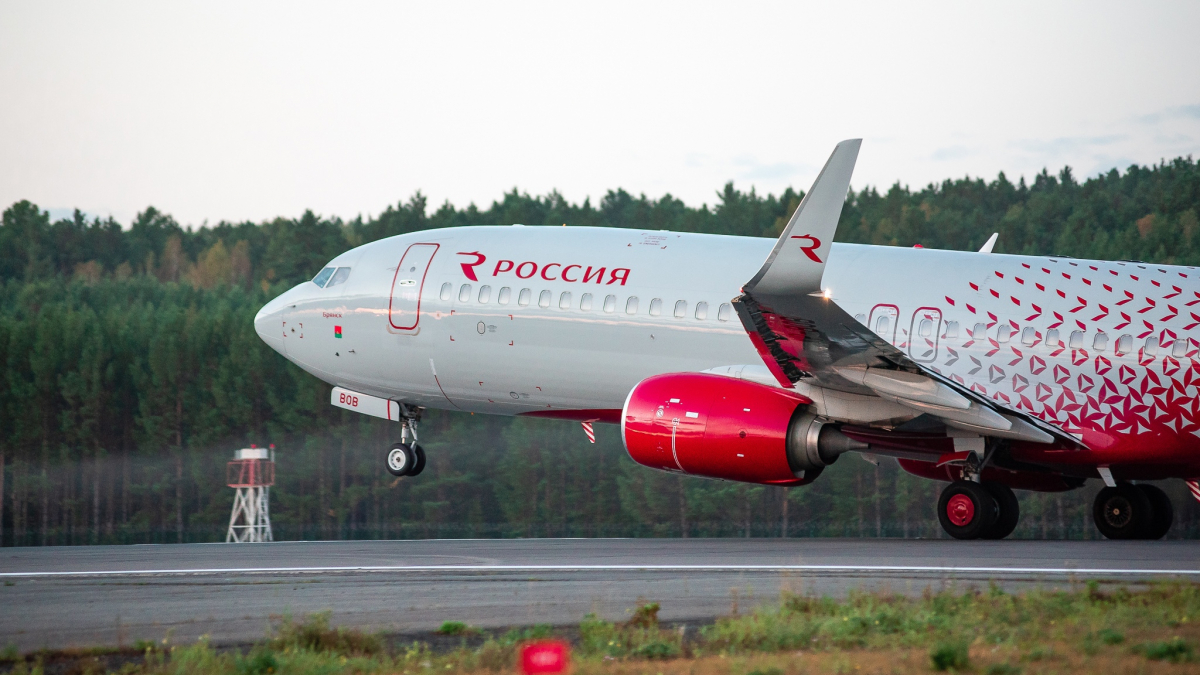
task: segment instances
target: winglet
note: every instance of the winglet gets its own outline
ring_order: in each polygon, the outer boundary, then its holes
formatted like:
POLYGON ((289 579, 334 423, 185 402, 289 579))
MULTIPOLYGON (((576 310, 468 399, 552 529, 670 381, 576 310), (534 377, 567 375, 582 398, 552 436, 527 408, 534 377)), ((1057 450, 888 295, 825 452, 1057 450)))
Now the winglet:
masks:
POLYGON ((819 292, 824 269, 847 193, 862 139, 849 139, 838 144, 816 180, 796 210, 761 269, 744 287, 745 292, 755 290, 764 293, 802 293, 819 292))
POLYGON ((981 248, 978 252, 991 254, 998 239, 998 233, 993 233, 987 241, 981 248))

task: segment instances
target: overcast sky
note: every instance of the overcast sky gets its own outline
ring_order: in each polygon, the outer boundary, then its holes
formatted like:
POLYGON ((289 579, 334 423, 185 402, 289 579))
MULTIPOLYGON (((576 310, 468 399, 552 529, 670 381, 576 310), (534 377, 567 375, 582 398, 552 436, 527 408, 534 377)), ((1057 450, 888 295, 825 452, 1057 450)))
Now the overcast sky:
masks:
POLYGON ((620 187, 656 198, 668 192, 691 204, 712 203, 724 182, 776 193, 788 185, 806 189, 838 139, 865 138, 852 185, 886 187, 897 181, 916 187, 951 176, 1031 175, 1069 165, 1081 176, 1200 152, 1200 2, 957 3, 591 3, 224 3, 0 2, 0 208, 24 198, 50 209, 78 208, 127 220, 150 204, 188 224, 299 215, 306 207, 330 216, 371 215, 422 190, 433 204, 489 204, 514 186, 537 195, 556 189, 575 202, 620 187))

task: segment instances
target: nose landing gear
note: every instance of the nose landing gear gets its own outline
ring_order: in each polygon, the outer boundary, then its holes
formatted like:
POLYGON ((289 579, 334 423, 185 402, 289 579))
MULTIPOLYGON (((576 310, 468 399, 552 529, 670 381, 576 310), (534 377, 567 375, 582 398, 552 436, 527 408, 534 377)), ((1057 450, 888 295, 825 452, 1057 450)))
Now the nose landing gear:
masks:
POLYGON ((392 445, 387 455, 386 462, 387 470, 394 476, 417 476, 423 471, 426 461, 425 454, 422 448, 415 442, 410 444, 404 443, 396 443, 392 445))
POLYGON ((417 442, 417 434, 416 429, 422 408, 401 404, 401 441, 392 445, 389 450, 386 457, 386 467, 389 473, 395 476, 406 476, 415 477, 422 472, 426 464, 426 458, 424 450, 417 442), (411 433, 411 442, 407 439, 411 433))

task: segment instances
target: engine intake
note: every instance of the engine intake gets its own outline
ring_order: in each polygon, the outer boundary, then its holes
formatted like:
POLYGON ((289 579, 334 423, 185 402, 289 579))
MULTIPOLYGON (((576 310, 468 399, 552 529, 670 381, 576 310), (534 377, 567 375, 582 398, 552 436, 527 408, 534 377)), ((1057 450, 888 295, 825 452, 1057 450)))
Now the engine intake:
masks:
POLYGON ((842 453, 870 447, 842 435, 836 428, 808 412, 805 406, 813 401, 795 392, 714 374, 696 373, 674 373, 650 377, 632 388, 622 412, 622 439, 632 460, 652 468, 729 480, 774 485, 798 485, 810 482, 842 453))

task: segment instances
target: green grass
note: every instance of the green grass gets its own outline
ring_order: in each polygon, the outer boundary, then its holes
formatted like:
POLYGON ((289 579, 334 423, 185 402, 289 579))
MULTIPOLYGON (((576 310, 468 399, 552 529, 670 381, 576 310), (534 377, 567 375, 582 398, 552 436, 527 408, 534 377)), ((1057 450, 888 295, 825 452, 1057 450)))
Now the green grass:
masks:
POLYGON ((937 671, 955 671, 968 669, 969 663, 969 643, 965 638, 937 643, 930 651, 930 657, 932 668, 937 671))
POLYGON ((466 635, 479 632, 467 624, 459 621, 445 621, 436 632, 443 635, 453 636, 460 635, 466 635))
POLYGON ((1200 617, 1200 585, 1158 585, 1145 592, 1134 593, 1121 589, 1105 594, 1093 588, 1085 592, 1047 591, 1010 595, 993 586, 984 592, 974 591, 960 594, 927 592, 920 598, 881 594, 853 593, 844 601, 803 596, 786 597, 779 607, 759 611, 747 616, 722 619, 702 631, 705 652, 717 649, 732 653, 810 648, 841 648, 928 647, 960 636, 989 645, 1023 645, 1031 649, 1049 637, 1059 637, 1068 632, 1094 635, 1094 641, 1106 647, 1121 643, 1125 637, 1115 626, 1131 629, 1146 627, 1173 628, 1200 617))
POLYGON ((1178 637, 1165 641, 1154 641, 1135 646, 1134 651, 1142 654, 1148 659, 1158 661, 1169 661, 1175 663, 1191 662, 1195 659, 1194 647, 1187 641, 1178 637))
MULTIPOLYGON (((187 646, 145 642, 117 669, 128 675, 189 673, 231 675, 273 675, 277 673, 392 673, 412 675, 513 672, 521 643, 553 636, 573 641, 572 662, 576 675, 633 675, 637 673, 711 675, 782 675, 804 671, 924 673, 938 671, 1010 675, 1056 671, 1124 672, 1194 662, 1200 633, 1200 585, 1162 584, 1136 594, 1122 589, 1103 593, 1097 585, 1078 592, 1050 591, 1008 594, 995 587, 962 593, 931 591, 915 598, 886 594, 853 593, 845 601, 785 594, 776 605, 749 614, 721 619, 690 634, 660 624, 658 603, 644 603, 632 610, 627 621, 613 622, 588 614, 574 631, 537 625, 490 636, 478 645, 435 654, 426 643, 389 644, 384 636, 331 626, 330 613, 277 621, 270 635, 246 652, 215 650, 205 639, 187 646)), ((35 654, 16 661, 13 672, 22 675, 37 671, 40 662, 76 655, 80 660, 72 672, 90 672, 103 650, 35 654)), ((450 636, 479 631, 462 622, 446 621, 438 632, 450 636)))

